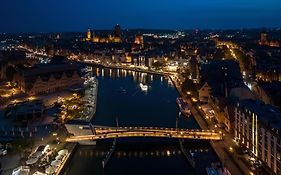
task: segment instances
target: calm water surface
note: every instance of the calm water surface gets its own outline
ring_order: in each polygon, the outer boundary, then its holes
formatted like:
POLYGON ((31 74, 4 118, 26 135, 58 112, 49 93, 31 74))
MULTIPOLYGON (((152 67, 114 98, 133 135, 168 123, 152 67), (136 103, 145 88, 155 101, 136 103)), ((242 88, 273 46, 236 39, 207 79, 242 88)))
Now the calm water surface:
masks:
MULTIPOLYGON (((99 80, 97 111, 93 123, 97 125, 116 126, 118 122, 118 126, 151 126, 176 127, 176 122, 180 128, 199 128, 197 124, 193 118, 180 117, 177 123, 177 118, 179 110, 175 101, 178 94, 176 90, 168 79, 157 75, 121 70, 99 69, 95 68, 93 71, 99 80), (143 91, 140 87, 140 83, 149 86, 148 91, 143 91)), ((165 175, 172 174, 205 174, 205 167, 210 165, 210 163, 218 160, 208 143, 204 141, 185 141, 185 145, 186 149, 194 153, 194 158, 196 162, 196 169, 192 168, 181 154, 179 146, 178 140, 147 138, 125 138, 118 139, 116 149, 105 169, 103 169, 101 163, 112 144, 112 140, 103 141, 99 141, 96 146, 80 146, 71 160, 67 174, 71 175, 84 174, 104 174, 108 175, 119 174, 135 174, 140 175, 161 174, 165 175)))

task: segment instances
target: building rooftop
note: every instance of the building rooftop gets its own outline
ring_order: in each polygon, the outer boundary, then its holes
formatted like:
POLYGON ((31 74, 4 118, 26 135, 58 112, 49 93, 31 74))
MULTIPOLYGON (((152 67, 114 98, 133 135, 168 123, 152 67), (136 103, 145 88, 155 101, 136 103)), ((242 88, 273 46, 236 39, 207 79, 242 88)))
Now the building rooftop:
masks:
POLYGON ((35 101, 27 101, 21 102, 16 104, 13 109, 17 115, 23 115, 32 113, 37 112, 42 112, 43 106, 43 105, 42 101, 38 100, 33 100, 35 101))
POLYGON ((201 80, 202 84, 206 82, 211 86, 213 95, 221 96, 225 96, 226 86, 229 93, 231 88, 240 87, 244 87, 244 84, 242 76, 240 72, 240 68, 238 62, 230 60, 215 60, 201 65, 201 74, 200 72, 201 80))
POLYGON ((0 61, 11 61, 20 60, 24 60, 26 57, 26 53, 23 51, 2 51, 4 50, 0 51, 0 61))
POLYGON ((38 75, 54 73, 61 72, 72 71, 77 70, 77 69, 76 65, 72 64, 65 63, 62 63, 58 64, 38 64, 32 67, 21 67, 20 70, 25 76, 38 76, 38 75))
POLYGON ((258 82, 258 84, 272 100, 274 104, 273 105, 281 107, 281 82, 277 81, 273 81, 271 82, 258 82))
POLYGON ((254 100, 248 99, 250 100, 243 100, 239 101, 237 105, 240 107, 244 108, 247 111, 255 113, 259 118, 265 125, 270 127, 281 131, 281 112, 280 108, 275 107, 271 105, 266 104, 263 102, 259 100, 254 100))

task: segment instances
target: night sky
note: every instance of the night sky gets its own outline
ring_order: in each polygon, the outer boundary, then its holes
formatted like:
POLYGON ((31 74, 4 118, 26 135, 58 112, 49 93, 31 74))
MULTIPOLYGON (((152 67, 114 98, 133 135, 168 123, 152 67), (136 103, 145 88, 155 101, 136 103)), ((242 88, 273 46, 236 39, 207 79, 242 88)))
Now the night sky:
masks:
POLYGON ((163 29, 192 29, 196 28, 205 29, 247 28, 268 27, 281 27, 281 0, 0 0, 0 32, 53 32, 76 31, 84 31, 89 27, 95 29, 112 29, 118 22, 122 28, 140 28, 163 29))

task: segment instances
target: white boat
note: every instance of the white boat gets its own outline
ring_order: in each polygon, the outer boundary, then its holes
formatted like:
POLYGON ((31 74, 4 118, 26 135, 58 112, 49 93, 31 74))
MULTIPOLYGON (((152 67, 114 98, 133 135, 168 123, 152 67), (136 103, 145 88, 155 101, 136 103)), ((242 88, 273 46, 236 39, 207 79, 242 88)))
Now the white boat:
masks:
POLYGON ((141 83, 139 84, 141 89, 141 90, 147 92, 148 90, 148 85, 145 85, 141 83))

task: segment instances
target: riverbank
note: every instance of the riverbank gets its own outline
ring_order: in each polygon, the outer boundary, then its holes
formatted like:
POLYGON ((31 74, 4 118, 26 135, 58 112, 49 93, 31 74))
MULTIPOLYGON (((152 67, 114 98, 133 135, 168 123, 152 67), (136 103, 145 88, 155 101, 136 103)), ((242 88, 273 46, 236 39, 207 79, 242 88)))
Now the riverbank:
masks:
POLYGON ((139 68, 136 68, 124 66, 109 65, 105 65, 96 63, 92 63, 80 61, 73 61, 75 62, 84 64, 90 66, 96 66, 102 68, 117 69, 121 69, 133 71, 138 72, 153 74, 162 76, 166 76, 171 75, 171 73, 165 72, 161 72, 152 70, 148 70, 139 68))
POLYGON ((69 144, 65 147, 67 148, 69 152, 66 158, 65 158, 57 172, 56 171, 55 175, 61 175, 65 174, 65 172, 69 163, 71 160, 74 154, 78 147, 78 144, 76 143, 67 143, 69 144))
MULTIPOLYGON (((70 163, 68 171, 66 173, 70 175, 83 174, 101 174, 104 172, 109 175, 118 174, 188 174, 192 174, 193 171, 197 174, 206 174, 205 167, 219 160, 212 148, 207 142, 196 140, 188 140, 184 142, 184 146, 188 151, 196 149, 194 152, 195 160, 198 162, 194 170, 188 163, 179 149, 179 145, 178 140, 151 138, 119 138, 117 144, 115 153, 113 153, 108 165, 104 170, 101 161, 104 160, 105 156, 111 145, 111 141, 99 141, 95 147, 87 146, 79 146, 70 163), (199 150, 210 150, 206 152, 199 152, 199 150), (171 147, 171 141, 174 146, 171 147)), ((144 126, 163 127, 174 128, 179 111, 175 100, 178 96, 176 89, 171 85, 170 80, 161 76, 155 75, 148 76, 137 73, 133 76, 129 73, 118 76, 118 70, 111 70, 111 75, 109 69, 102 70, 99 67, 99 73, 97 77, 99 81, 99 89, 97 111, 94 121, 94 125, 112 126, 116 126, 117 116, 121 126, 144 126), (139 81, 143 82, 151 88, 146 92, 141 91, 139 85, 139 81), (120 92, 120 87, 126 90, 125 92, 120 92)), ((181 116, 179 119, 179 128, 198 128, 198 126, 193 118, 187 119, 181 116)), ((93 69, 94 74, 98 69, 93 69)))
POLYGON ((97 78, 92 76, 92 73, 91 76, 86 80, 87 82, 85 86, 86 87, 85 91, 85 95, 84 96, 82 99, 83 102, 87 104, 84 104, 85 109, 87 109, 84 114, 85 116, 84 118, 80 118, 80 120, 83 120, 87 122, 91 122, 92 121, 94 116, 96 112, 97 101, 98 89, 98 82, 97 78))
MULTIPOLYGON (((232 174, 236 175, 243 174, 248 174, 251 172, 247 166, 242 162, 235 157, 230 154, 227 150, 230 146, 230 141, 233 139, 228 135, 224 135, 224 140, 222 141, 210 141, 210 144, 218 156, 219 158, 229 170, 232 174)), ((173 83, 178 92, 184 99, 187 102, 194 117, 201 129, 211 129, 208 122, 206 121, 202 115, 193 105, 190 99, 186 94, 182 92, 177 80, 176 77, 169 76, 170 79, 173 83)))

